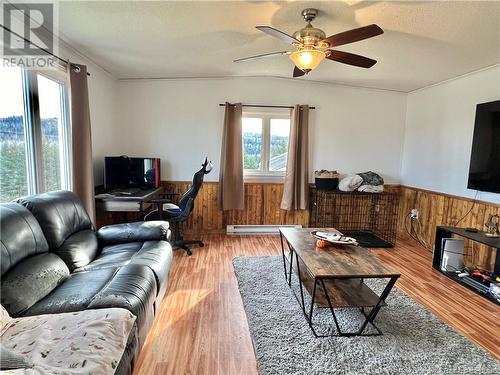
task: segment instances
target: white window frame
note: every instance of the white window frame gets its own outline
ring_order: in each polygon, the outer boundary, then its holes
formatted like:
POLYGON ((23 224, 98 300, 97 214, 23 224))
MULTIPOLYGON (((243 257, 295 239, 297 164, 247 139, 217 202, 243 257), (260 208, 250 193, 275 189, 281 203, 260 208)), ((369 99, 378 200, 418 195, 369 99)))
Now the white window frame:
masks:
POLYGON ((262 148, 261 170, 244 170, 244 182, 284 182, 285 171, 269 171, 270 151, 270 135, 271 119, 286 119, 290 120, 291 114, 289 109, 273 109, 261 110, 244 109, 242 115, 245 118, 257 118, 262 119, 262 143, 261 150, 262 148))
POLYGON ((39 71, 38 74, 43 76, 60 84, 60 102, 62 122, 59 134, 59 142, 61 146, 60 153, 61 177, 61 188, 65 190, 72 190, 72 170, 71 125, 69 111, 69 80, 67 74, 62 71, 46 70, 48 71, 39 71))
POLYGON ((24 107, 24 119, 27 174, 28 192, 31 195, 41 193, 46 191, 44 184, 43 173, 43 157, 41 147, 41 120, 39 104, 38 81, 38 75, 43 76, 60 84, 61 127, 59 133, 61 176, 61 189, 66 190, 72 190, 72 183, 71 172, 72 168, 71 151, 71 131, 69 113, 68 81, 64 72, 56 71, 48 71, 28 70, 22 69, 22 76, 24 107))

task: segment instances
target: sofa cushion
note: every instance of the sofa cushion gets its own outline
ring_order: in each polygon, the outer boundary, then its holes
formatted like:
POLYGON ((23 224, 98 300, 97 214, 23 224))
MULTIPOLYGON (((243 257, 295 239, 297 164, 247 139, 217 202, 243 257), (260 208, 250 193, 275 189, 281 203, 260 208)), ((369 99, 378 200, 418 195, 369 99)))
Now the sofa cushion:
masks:
POLYGON ((119 307, 127 309, 137 317, 137 327, 140 335, 139 339, 141 347, 154 318, 154 305, 157 294, 156 278, 152 270, 148 267, 140 265, 127 265, 120 268, 110 268, 74 273, 61 285, 46 297, 24 312, 23 316, 28 316, 78 311, 88 309, 95 309, 119 307))
POLYGON ((134 314, 137 318, 137 325, 139 333, 139 337, 140 347, 144 342, 145 338, 154 318, 154 304, 157 293, 156 282, 153 271, 148 267, 130 264, 120 268, 110 281, 92 300, 88 308, 95 309, 117 307, 125 308, 134 314))
POLYGON ((73 193, 69 191, 55 191, 42 194, 21 198, 16 201, 27 208, 28 208, 37 219, 42 229, 51 250, 59 248, 70 235, 79 231, 84 230, 92 229, 92 223, 80 199, 73 193))
POLYGON ((129 263, 131 259, 141 248, 143 244, 142 242, 129 242, 131 243, 120 244, 108 246, 104 247, 101 251, 98 257, 93 261, 87 265, 79 268, 75 270, 75 272, 92 270, 96 269, 114 267, 118 267, 123 266, 129 263))
POLYGON ((24 356, 20 354, 12 349, 5 347, 0 342, 0 370, 8 370, 21 369, 25 369, 33 367, 33 364, 24 356))
POLYGON ((25 355, 29 361, 33 363, 33 370, 24 372, 14 372, 14 374, 46 374, 59 375, 114 374, 120 362, 131 335, 135 335, 135 317, 126 309, 113 309, 90 310, 70 313, 54 314, 17 318, 14 322, 2 335, 2 341, 8 348, 13 349, 25 355))
POLYGON ((110 282, 117 270, 116 268, 107 268, 109 269, 98 270, 90 272, 82 272, 74 273, 57 288, 51 293, 24 312, 24 316, 70 312, 85 310, 93 298, 110 282))
POLYGON ((85 230, 82 230, 71 235, 67 238, 61 246, 53 251, 61 257, 65 262, 70 270, 71 271, 88 264, 95 258, 98 252, 98 243, 96 235, 94 231, 89 229, 85 230))
POLYGON ((16 316, 29 308, 46 296, 69 276, 69 270, 65 263, 55 254, 51 253, 44 253, 27 258, 12 268, 2 277, 1 290, 1 304, 4 306, 11 316, 16 316))
POLYGON ((31 212, 21 205, 14 203, 9 203, 0 205, 0 229, 1 251, 0 255, 1 271, 2 276, 10 269, 24 259, 30 256, 48 251, 48 245, 41 228, 39 224, 31 212))
POLYGON ((156 278, 158 291, 157 301, 161 301, 165 294, 168 283, 168 276, 173 258, 172 246, 167 241, 145 241, 140 251, 135 254, 131 259, 130 264, 139 264, 150 267, 154 272, 156 278))
POLYGON ((75 272, 94 270, 113 267, 120 267, 129 264, 138 264, 146 266, 153 270, 157 284, 158 295, 156 296, 157 302, 162 300, 166 290, 168 279, 168 275, 173 257, 172 247, 167 241, 147 241, 145 242, 135 242, 113 245, 103 248, 100 254, 94 261, 83 267, 76 269, 75 272))

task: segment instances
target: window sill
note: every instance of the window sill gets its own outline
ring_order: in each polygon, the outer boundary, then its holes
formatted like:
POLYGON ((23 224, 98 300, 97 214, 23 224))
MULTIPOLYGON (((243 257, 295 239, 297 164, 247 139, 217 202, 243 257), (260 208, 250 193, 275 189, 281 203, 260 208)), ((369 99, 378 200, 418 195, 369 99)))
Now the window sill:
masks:
POLYGON ((276 175, 262 174, 245 174, 244 177, 244 182, 247 183, 284 183, 285 177, 285 176, 280 174, 276 175))

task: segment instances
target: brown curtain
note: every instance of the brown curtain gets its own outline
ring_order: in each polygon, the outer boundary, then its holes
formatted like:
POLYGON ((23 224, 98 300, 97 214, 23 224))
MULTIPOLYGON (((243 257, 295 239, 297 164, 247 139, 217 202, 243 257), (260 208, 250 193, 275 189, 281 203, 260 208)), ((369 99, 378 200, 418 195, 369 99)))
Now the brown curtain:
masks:
POLYGON ((70 105, 71 127, 72 149, 72 187, 73 191, 82 201, 92 221, 95 223, 94 177, 93 170, 91 132, 90 113, 87 76, 87 66, 75 64, 71 63, 69 67, 70 91, 70 105))
POLYGON ((243 170, 242 124, 242 107, 241 103, 231 104, 226 102, 225 107, 225 113, 220 165, 219 186, 218 204, 220 209, 224 210, 239 209, 244 209, 244 193, 243 170))
POLYGON ((291 112, 291 122, 286 171, 283 196, 281 203, 281 209, 288 210, 307 209, 308 205, 309 195, 308 187, 309 171, 308 167, 309 163, 308 135, 309 121, 309 105, 295 105, 291 112))

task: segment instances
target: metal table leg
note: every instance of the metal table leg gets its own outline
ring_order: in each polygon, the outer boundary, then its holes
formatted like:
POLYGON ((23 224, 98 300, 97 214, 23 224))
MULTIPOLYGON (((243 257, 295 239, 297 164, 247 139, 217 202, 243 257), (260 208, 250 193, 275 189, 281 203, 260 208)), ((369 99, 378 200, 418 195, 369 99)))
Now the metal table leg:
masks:
POLYGON ((296 257, 297 268, 297 272, 299 280, 299 285, 301 297, 301 303, 304 315, 306 315, 305 304, 304 299, 303 288, 302 283, 300 266, 299 262, 298 255, 299 254, 295 253, 296 257))
POLYGON ((398 277, 391 277, 388 283, 381 294, 376 304, 370 311, 367 315, 365 311, 363 306, 360 310, 365 317, 365 320, 360 328, 357 332, 343 332, 340 328, 334 312, 334 309, 331 303, 329 296, 326 292, 326 289, 322 280, 322 285, 333 317, 339 334, 339 336, 351 337, 354 336, 377 336, 383 334, 381 330, 373 323, 377 315, 380 310, 382 304, 385 300, 389 294, 396 282, 398 277), (373 333, 365 334, 363 333, 368 323, 376 329, 377 333, 373 333))
POLYGON ((330 310, 338 333, 340 334, 338 335, 342 335, 342 332, 339 325, 337 318, 335 314, 334 309, 332 304, 323 279, 320 279, 322 288, 327 300, 329 307, 330 310))
MULTIPOLYGON (((360 309, 365 318, 365 320, 359 330, 355 332, 346 332, 342 331, 329 295, 327 291, 325 283, 323 279, 314 278, 313 292, 310 309, 308 316, 305 312, 305 309, 303 293, 303 289, 300 287, 301 293, 302 309, 308 323, 315 337, 320 338, 334 336, 336 335, 318 335, 313 326, 313 311, 316 294, 317 284, 319 283, 326 298, 330 312, 334 321, 338 336, 344 337, 363 336, 377 336, 383 334, 381 330, 375 325, 374 321, 382 306, 381 306, 389 294, 396 282, 398 277, 392 277, 381 294, 375 306, 371 309, 369 313, 365 313, 365 308, 361 307, 360 309), (369 323, 372 326, 376 329, 377 333, 363 333, 369 323)), ((302 281, 299 275, 299 282, 302 286, 302 281)))
POLYGON ((312 320, 314 304, 316 294, 317 280, 318 279, 314 278, 313 292, 312 296, 310 309, 309 316, 309 321, 312 326, 312 320))
POLYGON ((291 288, 291 281, 293 269, 293 258, 294 252, 292 247, 288 244, 288 245, 290 252, 290 257, 289 274, 288 284, 291 288))
POLYGON ((280 236, 281 246, 283 262, 284 267, 285 279, 288 280, 287 269, 286 264, 286 260, 284 247, 283 236, 283 235, 280 231, 280 236))
POLYGON ((297 297, 293 291, 292 292, 298 301, 302 308, 303 314, 312 332, 316 338, 323 337, 328 337, 326 336, 321 336, 317 334, 314 328, 312 323, 312 319, 314 304, 316 296, 317 279, 315 277, 314 279, 313 296, 312 294, 311 304, 309 312, 309 316, 306 312, 302 280, 298 256, 296 253, 297 271, 298 278, 300 293, 300 302, 297 297))
POLYGON ((390 280, 384 289, 377 302, 377 303, 371 310, 366 317, 365 321, 362 326, 358 332, 360 334, 362 333, 368 323, 372 324, 381 334, 380 330, 373 324, 373 322, 377 315, 380 310, 382 302, 384 302, 387 297, 395 284, 398 278, 399 277, 391 277, 390 280))

